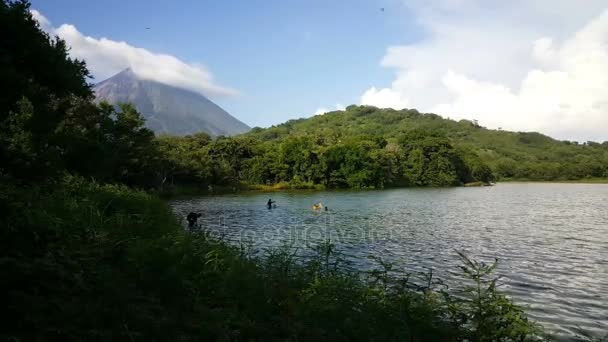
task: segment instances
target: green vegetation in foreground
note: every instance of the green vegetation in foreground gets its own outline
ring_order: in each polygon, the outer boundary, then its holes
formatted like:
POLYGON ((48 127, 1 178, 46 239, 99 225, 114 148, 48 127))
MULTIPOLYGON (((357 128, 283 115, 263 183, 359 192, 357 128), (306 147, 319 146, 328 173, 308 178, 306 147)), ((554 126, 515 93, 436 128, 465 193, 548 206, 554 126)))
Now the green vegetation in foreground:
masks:
MULTIPOLYGON (((29 12, 29 2, 1 0, 0 5, 0 74, 8 86, 0 94, 0 247, 1 300, 5 317, 0 323, 0 340, 18 341, 125 340, 131 341, 200 340, 313 340, 519 341, 543 339, 541 330, 527 319, 523 311, 497 290, 490 273, 496 265, 477 264, 463 256, 463 273, 471 282, 458 297, 450 294, 429 274, 420 281, 379 260, 380 268, 368 274, 351 273, 329 243, 317 247, 315 256, 299 263, 288 249, 270 250, 262 258, 246 250, 208 239, 204 234, 186 232, 161 199, 132 187, 196 186, 218 185, 233 186, 240 180, 267 172, 254 165, 271 165, 271 175, 283 175, 290 184, 320 183, 299 176, 315 169, 329 185, 366 186, 378 175, 360 173, 383 154, 363 143, 324 145, 323 158, 313 164, 298 164, 317 154, 303 154, 299 146, 274 142, 267 153, 278 153, 276 163, 267 164, 248 136, 212 140, 206 135, 154 138, 136 110, 128 105, 114 106, 93 103, 84 62, 69 59, 65 43, 42 32, 29 12)), ((422 185, 451 184, 470 176, 478 180, 488 175, 487 170, 474 154, 458 151, 444 136, 407 132, 400 144, 409 158, 402 164, 392 164, 390 157, 377 172, 396 169, 385 173, 386 177, 397 175, 394 182, 419 180, 422 185)))
POLYGON ((330 243, 317 246, 306 262, 297 262, 293 251, 288 248, 268 251, 260 258, 244 248, 231 247, 220 241, 209 240, 204 233, 190 233, 184 230, 163 202, 148 194, 118 185, 101 185, 76 177, 67 177, 49 187, 36 185, 20 188, 4 184, 1 190, 4 228, 1 239, 3 285, 2 300, 6 318, 0 324, 0 338, 11 340, 108 340, 119 339, 148 341, 175 340, 378 340, 455 341, 533 340, 541 334, 540 328, 528 320, 523 312, 495 288, 495 281, 490 274, 494 266, 475 263, 463 257, 463 270, 472 283, 457 297, 450 295, 438 280, 429 275, 403 274, 380 260, 378 270, 364 274, 350 272, 330 243))

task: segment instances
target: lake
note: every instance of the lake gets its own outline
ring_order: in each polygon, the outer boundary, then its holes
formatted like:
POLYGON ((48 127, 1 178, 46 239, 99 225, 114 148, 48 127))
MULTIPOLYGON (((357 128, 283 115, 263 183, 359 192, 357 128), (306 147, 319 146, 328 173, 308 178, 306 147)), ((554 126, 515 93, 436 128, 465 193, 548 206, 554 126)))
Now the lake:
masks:
POLYGON ((504 183, 492 187, 424 189, 398 189, 375 191, 347 191, 246 193, 179 199, 170 204, 181 217, 192 211, 202 212, 201 224, 214 234, 234 243, 251 243, 257 248, 280 246, 288 243, 295 247, 314 244, 328 238, 361 270, 369 269, 374 263, 368 256, 379 256, 410 272, 426 271, 430 268, 449 284, 457 283, 460 278, 457 267, 460 263, 456 250, 463 251, 476 260, 492 262, 495 257, 499 259, 498 275, 502 276, 502 290, 512 296, 517 303, 524 306, 530 317, 541 323, 550 331, 563 337, 573 336, 577 326, 595 333, 608 332, 608 184, 504 183), (312 205, 320 201, 328 210, 313 211, 312 205), (276 201, 276 208, 268 211, 266 204, 269 197, 276 201))

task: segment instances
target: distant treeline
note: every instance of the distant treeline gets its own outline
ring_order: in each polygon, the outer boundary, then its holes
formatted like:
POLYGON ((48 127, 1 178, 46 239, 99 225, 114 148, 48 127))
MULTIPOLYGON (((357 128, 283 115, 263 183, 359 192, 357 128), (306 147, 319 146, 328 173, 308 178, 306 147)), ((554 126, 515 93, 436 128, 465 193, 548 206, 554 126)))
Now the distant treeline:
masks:
MULTIPOLYGON (((395 149, 403 156, 408 156, 412 149, 416 150, 417 140, 411 138, 422 135, 440 137, 447 140, 465 161, 476 155, 482 163, 488 165, 496 179, 511 178, 537 180, 576 180, 591 177, 608 177, 608 143, 559 141, 536 132, 513 132, 487 129, 478 125, 476 121, 444 119, 434 114, 423 114, 413 109, 407 110, 380 109, 368 106, 348 106, 345 111, 336 111, 308 119, 292 120, 281 125, 265 129, 254 128, 248 135, 269 142, 285 141, 294 136, 304 136, 321 137, 326 141, 335 142, 354 140, 386 141, 383 147, 387 150, 395 149)), ((484 176, 474 174, 474 179, 483 180, 484 176)))
POLYGON ((275 184, 285 182, 297 187, 310 187, 319 185, 330 188, 382 188, 392 186, 448 186, 478 181, 489 182, 494 179, 491 169, 471 150, 463 148, 455 148, 445 136, 427 131, 412 130, 404 133, 392 143, 381 136, 365 135, 340 137, 305 133, 288 135, 281 139, 265 140, 255 133, 229 138, 222 137, 212 140, 203 134, 184 138, 167 136, 156 138, 165 164, 159 170, 165 172, 163 176, 179 182, 227 184, 231 183, 262 184, 275 184))
POLYGON ((474 182, 489 182, 506 179, 547 181, 552 180, 576 180, 608 177, 608 143, 558 141, 538 133, 511 132, 486 129, 471 121, 463 120, 458 122, 440 117, 434 114, 422 114, 414 110, 380 109, 368 106, 350 106, 344 111, 337 111, 307 119, 293 120, 267 129, 255 128, 249 133, 234 137, 221 137, 213 139, 204 134, 184 137, 162 136, 155 139, 162 166, 157 169, 159 177, 172 183, 207 184, 259 184, 268 185, 285 184, 295 188, 321 186, 331 188, 379 188, 399 186, 448 186, 474 182))

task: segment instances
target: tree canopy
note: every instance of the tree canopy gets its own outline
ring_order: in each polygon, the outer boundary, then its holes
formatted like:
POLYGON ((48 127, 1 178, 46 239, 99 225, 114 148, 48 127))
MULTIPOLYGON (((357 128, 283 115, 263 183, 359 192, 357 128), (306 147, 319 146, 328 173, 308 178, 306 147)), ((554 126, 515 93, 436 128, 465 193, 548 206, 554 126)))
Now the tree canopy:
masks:
POLYGON ((349 106, 346 110, 332 112, 306 119, 293 120, 266 129, 254 128, 248 133, 229 138, 208 139, 204 145, 192 143, 192 137, 163 137, 156 140, 165 145, 164 150, 173 150, 172 161, 183 166, 173 175, 175 180, 204 184, 233 184, 237 183, 273 185, 286 184, 291 188, 322 186, 330 188, 380 188, 396 186, 450 186, 476 182, 490 182, 501 179, 536 180, 573 180, 608 177, 608 143, 558 141, 538 133, 528 132, 513 132, 487 129, 474 122, 465 120, 457 121, 442 118, 434 114, 424 114, 414 110, 381 109, 369 106, 349 106), (206 164, 189 164, 193 169, 184 168, 187 160, 201 160, 188 155, 195 151, 200 156, 205 155, 206 164))

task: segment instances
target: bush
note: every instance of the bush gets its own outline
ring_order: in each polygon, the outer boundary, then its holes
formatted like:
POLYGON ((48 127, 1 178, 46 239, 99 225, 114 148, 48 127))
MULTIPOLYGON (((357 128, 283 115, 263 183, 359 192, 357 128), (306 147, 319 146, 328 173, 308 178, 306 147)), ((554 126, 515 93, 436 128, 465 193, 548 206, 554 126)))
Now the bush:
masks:
POLYGON ((495 281, 486 279, 494 267, 472 262, 463 256, 465 271, 475 285, 458 297, 450 293, 431 274, 416 282, 416 275, 400 274, 390 265, 379 260, 380 268, 369 273, 354 272, 329 242, 316 247, 303 261, 289 248, 268 251, 263 255, 209 239, 205 233, 190 233, 184 230, 163 202, 153 196, 121 186, 96 184, 77 177, 67 177, 51 186, 19 188, 8 182, 1 182, 2 238, 2 289, 6 318, 0 325, 0 338, 19 340, 112 340, 404 340, 427 341, 472 340, 528 340, 540 335, 540 330, 507 298, 496 290, 495 281))

